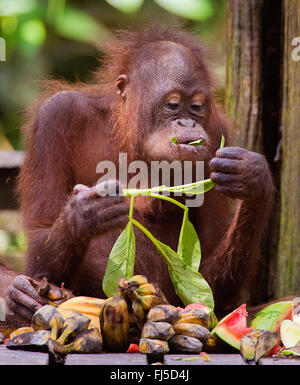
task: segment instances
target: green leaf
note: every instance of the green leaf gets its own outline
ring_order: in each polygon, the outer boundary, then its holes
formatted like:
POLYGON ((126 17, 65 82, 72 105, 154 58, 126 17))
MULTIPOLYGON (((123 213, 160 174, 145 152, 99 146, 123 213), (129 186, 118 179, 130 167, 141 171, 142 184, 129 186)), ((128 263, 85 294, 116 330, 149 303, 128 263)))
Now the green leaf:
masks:
POLYGON ((190 145, 196 146, 200 146, 204 145, 204 141, 203 139, 200 139, 193 141, 187 144, 190 145))
POLYGON ((142 5, 144 1, 145 0, 106 0, 106 2, 115 8, 125 13, 132 13, 137 11, 142 5))
POLYGON ((183 263, 188 266, 193 270, 197 272, 199 271, 200 264, 201 260, 201 248, 199 239, 196 231, 193 225, 190 221, 188 217, 188 209, 186 209, 184 215, 179 239, 177 252, 178 256, 182 259, 183 263))
POLYGON ((177 147, 177 141, 175 137, 173 136, 171 139, 171 140, 177 147))
POLYGON ((220 149, 224 148, 225 144, 225 138, 223 134, 222 137, 221 142, 220 149))
POLYGON ((185 267, 182 261, 174 251, 168 246, 157 240, 156 245, 168 267, 168 270, 176 292, 184 304, 185 306, 191 303, 200 302, 212 309, 214 308, 214 304, 213 295, 210 287, 206 281, 200 273, 193 270, 188 266, 185 267))
POLYGON ((214 15, 215 11, 210 0, 154 0, 157 4, 169 12, 182 17, 185 18, 197 21, 203 21, 208 19, 214 15))
POLYGON ((138 221, 131 219, 132 223, 138 227, 155 245, 168 267, 168 270, 176 292, 186 307, 189 303, 200 302, 212 309, 214 308, 213 294, 208 284, 200 273, 193 270, 188 266, 185 266, 181 258, 168 246, 158 240, 143 226, 138 221))
POLYGON ((132 224, 133 223, 129 222, 126 227, 120 235, 114 245, 109 256, 107 266, 103 280, 102 285, 103 290, 105 294, 109 297, 114 295, 116 291, 119 279, 121 277, 128 279, 134 275, 135 253, 135 237, 132 224))
POLYGON ((170 358, 173 360, 180 361, 195 361, 200 359, 202 357, 198 356, 200 357, 190 357, 186 358, 178 357, 174 357, 170 358))

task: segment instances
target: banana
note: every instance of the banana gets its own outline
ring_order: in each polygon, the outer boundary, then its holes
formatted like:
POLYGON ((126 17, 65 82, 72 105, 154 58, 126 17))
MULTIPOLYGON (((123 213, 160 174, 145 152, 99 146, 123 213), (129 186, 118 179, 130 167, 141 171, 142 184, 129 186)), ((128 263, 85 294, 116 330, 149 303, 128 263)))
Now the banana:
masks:
POLYGON ((196 338, 188 336, 180 335, 175 335, 168 341, 169 345, 170 351, 176 353, 200 353, 203 345, 201 341, 200 341, 196 338))
POLYGON ((139 344, 139 351, 140 353, 157 355, 155 354, 164 354, 169 352, 169 346, 167 341, 163 341, 158 339, 155 339, 141 338, 139 344))
POLYGON ((168 305, 158 305, 150 309, 147 315, 147 321, 151 321, 155 322, 159 321, 172 323, 177 321, 180 317, 180 311, 177 307, 170 305, 166 304, 168 305))
POLYGON ((183 335, 193 337, 199 339, 202 343, 207 342, 211 335, 211 334, 208 329, 200 325, 193 323, 181 323, 173 325, 176 335, 183 335))
POLYGON ((51 339, 56 340, 60 331, 63 329, 64 320, 62 316, 53 305, 45 305, 36 312, 34 314, 32 318, 31 325, 34 330, 38 330, 42 329, 47 330, 51 330, 51 339))
POLYGON ((136 289, 135 290, 136 293, 141 296, 148 295, 155 295, 156 293, 156 289, 154 285, 155 284, 150 283, 146 283, 146 284, 141 285, 136 289))
POLYGON ((90 322, 90 319, 83 315, 84 314, 77 313, 76 316, 70 317, 68 318, 64 321, 63 326, 62 332, 60 336, 57 340, 57 341, 60 345, 64 345, 67 343, 82 332, 82 331, 87 330, 90 322))
POLYGON ((74 297, 64 302, 57 307, 60 309, 66 309, 78 312, 83 314, 90 315, 97 317, 99 317, 101 309, 104 304, 106 300, 97 298, 82 296, 77 296, 79 297, 74 297))
POLYGON ((129 325, 129 317, 127 304, 124 298, 124 278, 121 278, 119 281, 118 287, 115 295, 107 300, 103 306, 100 315, 100 325, 101 331, 103 338, 103 343, 105 351, 119 352, 126 351, 129 345, 128 341, 129 325))
POLYGON ((133 283, 137 283, 140 286, 148 283, 148 281, 146 277, 142 275, 136 275, 132 277, 126 281, 127 286, 128 285, 133 283))
POLYGON ((12 338, 7 341, 6 346, 11 349, 22 349, 38 351, 47 351, 49 342, 51 339, 51 332, 48 330, 38 330, 34 332, 27 332, 20 334, 18 334, 12 338))
POLYGON ((171 324, 164 322, 147 322, 144 326, 141 334, 141 338, 145 338, 156 339, 167 341, 173 336, 175 335, 175 332, 171 324))
POLYGON ((29 332, 34 332, 34 329, 32 327, 26 326, 25 327, 21 327, 15 330, 10 334, 9 338, 11 339, 17 336, 18 335, 29 332))
POLYGON ((142 328, 144 322, 145 316, 145 312, 142 306, 138 300, 136 298, 132 303, 132 311, 135 317, 136 317, 136 321, 140 329, 142 328))
POLYGON ((162 299, 155 295, 147 295, 141 296, 137 294, 136 293, 136 298, 140 303, 144 310, 146 311, 153 307, 162 303, 162 299))
POLYGON ((185 323, 192 323, 200 325, 206 327, 204 328, 208 328, 210 321, 210 316, 204 311, 198 308, 194 308, 187 311, 181 311, 180 313, 180 317, 176 324, 185 323))
POLYGON ((51 341, 51 346, 50 348, 53 352, 64 356, 69 353, 102 353, 102 347, 103 343, 101 334, 99 330, 95 328, 81 332, 78 336, 76 336, 72 342, 66 345, 61 345, 56 341, 51 341))

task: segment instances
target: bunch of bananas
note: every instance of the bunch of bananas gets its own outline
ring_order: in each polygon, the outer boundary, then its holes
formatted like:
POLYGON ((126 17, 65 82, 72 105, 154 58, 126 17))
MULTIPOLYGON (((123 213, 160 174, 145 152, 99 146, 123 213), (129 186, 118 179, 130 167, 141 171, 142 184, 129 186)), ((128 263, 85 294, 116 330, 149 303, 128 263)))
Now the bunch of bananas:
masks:
POLYGON ((59 355, 63 356, 70 352, 91 353, 101 353, 103 342, 99 329, 95 328, 89 328, 90 323, 90 319, 83 314, 73 311, 64 318, 56 306, 46 305, 41 308, 33 315, 31 323, 31 328, 21 328, 12 333, 6 347, 14 349, 23 348, 35 350, 50 351, 55 355, 59 355))
POLYGON ((149 283, 146 277, 141 275, 136 275, 124 282, 126 296, 130 299, 131 303, 131 310, 136 322, 141 330, 145 321, 145 317, 148 311, 153 307, 160 304, 167 304, 168 302, 166 298, 158 286, 154 283, 149 283))

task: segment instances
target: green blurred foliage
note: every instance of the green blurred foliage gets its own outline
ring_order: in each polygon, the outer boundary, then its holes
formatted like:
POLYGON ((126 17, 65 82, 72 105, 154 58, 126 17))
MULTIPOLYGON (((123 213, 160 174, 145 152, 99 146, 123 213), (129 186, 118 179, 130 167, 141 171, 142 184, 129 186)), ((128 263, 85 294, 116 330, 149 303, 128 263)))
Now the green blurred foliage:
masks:
POLYGON ((132 24, 145 25, 149 18, 163 24, 179 21, 183 27, 196 32, 206 45, 213 47, 212 65, 220 80, 218 94, 222 101, 225 72, 225 40, 226 0, 85 0, 0 0, 0 36, 4 38, 6 43, 6 62, 0 62, 0 149, 23 149, 23 143, 20 133, 23 109, 40 95, 38 80, 48 78, 62 78, 72 82, 77 79, 87 82, 92 81, 92 73, 98 66, 98 59, 102 56, 98 46, 111 37, 112 31, 132 24))

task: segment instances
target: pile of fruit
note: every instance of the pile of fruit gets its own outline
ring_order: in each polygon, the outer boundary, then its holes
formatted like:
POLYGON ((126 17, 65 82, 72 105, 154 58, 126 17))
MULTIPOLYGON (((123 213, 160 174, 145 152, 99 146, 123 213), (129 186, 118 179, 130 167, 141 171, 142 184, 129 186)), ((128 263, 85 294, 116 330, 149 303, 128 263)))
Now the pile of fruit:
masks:
POLYGON ((136 351, 128 346, 135 346, 140 353, 157 356, 169 353, 192 353, 224 351, 224 346, 238 349, 247 362, 258 362, 260 357, 274 354, 300 356, 300 326, 299 319, 293 317, 293 301, 277 302, 267 307, 257 314, 251 321, 247 320, 246 304, 244 304, 218 322, 214 312, 203 304, 190 304, 183 309, 170 305, 157 285, 149 282, 145 276, 137 275, 127 280, 120 278, 115 296, 104 299, 85 297, 74 297, 63 302, 63 286, 60 293, 53 293, 46 284, 43 289, 48 287, 44 294, 49 297, 49 304, 42 307, 33 315, 30 327, 24 327, 14 331, 6 343, 7 347, 13 349, 26 349, 51 352, 56 357, 64 357, 69 353, 91 353, 136 351))
POLYGON ((6 346, 11 349, 26 349, 44 351, 49 351, 56 355, 64 356, 69 353, 126 352, 131 344, 139 345, 139 352, 147 354, 163 354, 169 352, 192 353, 200 353, 202 348, 211 336, 209 329, 216 325, 216 318, 209 308, 204 306, 205 310, 198 308, 189 308, 183 309, 170 305, 157 285, 149 282, 145 276, 137 275, 126 281, 123 277, 119 281, 115 296, 105 299, 86 297, 74 297, 61 303, 62 295, 50 292, 49 304, 42 307, 33 315, 30 327, 23 327, 16 330, 11 334, 6 346))

